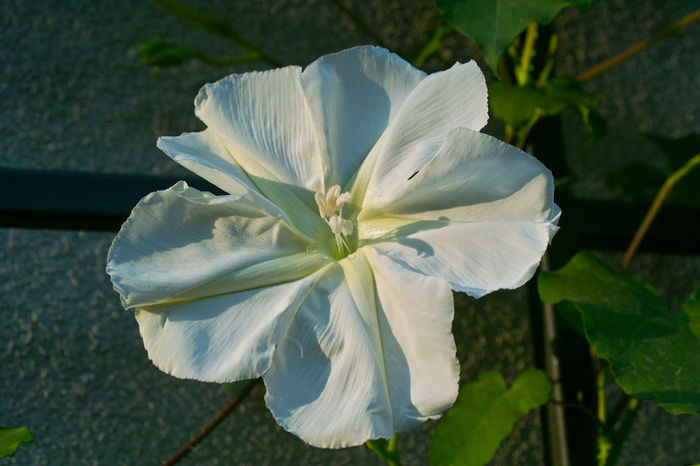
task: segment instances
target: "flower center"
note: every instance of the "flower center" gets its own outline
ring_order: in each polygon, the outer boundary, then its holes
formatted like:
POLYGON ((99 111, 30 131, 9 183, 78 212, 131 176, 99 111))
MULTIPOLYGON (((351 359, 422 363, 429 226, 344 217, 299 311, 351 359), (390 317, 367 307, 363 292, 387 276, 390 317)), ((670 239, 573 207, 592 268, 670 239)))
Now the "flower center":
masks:
POLYGON ((325 220, 334 236, 336 245, 336 255, 338 259, 345 257, 351 252, 348 242, 348 237, 354 232, 354 225, 352 221, 342 217, 343 205, 352 200, 352 195, 348 192, 342 193, 340 185, 333 185, 325 194, 321 193, 315 193, 315 200, 318 206, 320 216, 325 220))

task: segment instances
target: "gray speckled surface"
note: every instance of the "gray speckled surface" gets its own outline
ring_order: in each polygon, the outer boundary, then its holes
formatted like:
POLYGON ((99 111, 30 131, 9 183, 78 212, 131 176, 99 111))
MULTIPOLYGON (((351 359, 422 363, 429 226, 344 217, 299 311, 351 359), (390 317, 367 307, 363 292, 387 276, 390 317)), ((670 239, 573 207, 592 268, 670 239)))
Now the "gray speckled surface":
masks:
MULTIPOLYGON (((174 379, 158 371, 147 359, 134 319, 121 308, 104 272, 106 253, 113 234, 0 229, 0 341, 0 422, 31 427, 37 440, 22 448, 7 464, 150 464, 171 454, 230 399, 237 388, 174 379)), ((155 138, 202 128, 192 113, 192 101, 199 87, 232 71, 191 63, 155 74, 135 61, 136 41, 158 35, 185 46, 205 48, 215 56, 235 53, 229 43, 194 30, 145 1, 129 0, 123 2, 63 0, 30 1, 6 0, 0 4, 0 124, 0 167, 121 173, 183 173, 155 148, 155 138)), ((584 134, 579 120, 570 113, 564 118, 570 164, 583 177, 578 189, 584 195, 606 197, 598 177, 608 167, 636 157, 660 160, 651 147, 635 135, 640 129, 678 135, 698 128, 700 76, 697 26, 659 45, 617 69, 586 84, 587 89, 608 97, 601 107, 614 136, 591 146, 582 144, 584 134)), ((221 13, 246 35, 286 62, 305 65, 321 54, 367 42, 328 0, 240 2, 206 1, 208 10, 221 13)), ((371 453, 362 448, 332 452, 310 448, 278 427, 265 408, 260 387, 190 458, 188 464, 379 464, 371 453)), ((698 1, 641 0, 632 7, 622 0, 598 0, 589 14, 570 11, 556 21, 562 33, 559 72, 578 72, 658 30, 700 5, 698 1)), ((508 382, 533 361, 524 291, 498 293, 479 301, 460 298, 460 310, 454 325, 464 380, 474 379, 479 370, 502 370, 508 382)), ((644 410, 624 452, 623 464, 681 464, 700 451, 700 420, 673 416, 648 404, 644 410)), ((354 6, 394 49, 414 53, 427 38, 439 19, 431 0, 387 1, 374 0, 354 6)), ((698 276, 698 259, 645 257, 634 267, 662 289, 672 304, 682 301, 698 276)), ((520 423, 499 450, 493 464, 542 464, 539 418, 533 413, 520 423)), ((402 451, 407 464, 426 464, 431 423, 403 437, 402 451)), ((445 61, 471 58, 475 48, 457 36, 450 36, 440 55, 445 61)), ((260 67, 254 64, 235 71, 260 67)))

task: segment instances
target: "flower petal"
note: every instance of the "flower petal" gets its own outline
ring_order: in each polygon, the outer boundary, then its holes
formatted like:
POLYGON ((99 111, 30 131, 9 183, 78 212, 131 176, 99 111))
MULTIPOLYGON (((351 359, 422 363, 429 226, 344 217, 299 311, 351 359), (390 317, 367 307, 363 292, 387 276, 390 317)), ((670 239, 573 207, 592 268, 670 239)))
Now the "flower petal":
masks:
POLYGON ((377 250, 405 266, 428 275, 445 278, 453 288, 478 297, 500 288, 513 288, 521 285, 530 278, 555 231, 560 211, 553 201, 553 180, 550 172, 537 160, 519 150, 486 135, 465 129, 452 131, 438 151, 423 156, 427 161, 413 177, 386 181, 375 197, 366 199, 366 205, 358 222, 358 235, 365 244, 374 243, 377 250))
POLYGON ((174 160, 218 187, 231 194, 246 194, 254 198, 256 203, 265 206, 266 210, 285 217, 286 221, 308 238, 317 239, 320 232, 325 231, 325 226, 314 210, 309 209, 308 204, 301 200, 298 191, 294 192, 291 187, 278 182, 259 179, 257 185, 251 181, 250 175, 242 170, 231 155, 229 144, 221 138, 211 129, 196 133, 186 133, 176 137, 160 137, 157 146, 174 160))
POLYGON ((382 48, 370 46, 359 46, 321 57, 306 67, 302 74, 301 81, 319 137, 321 153, 329 157, 331 179, 327 179, 326 186, 337 184, 344 185, 358 168, 398 110, 406 97, 426 75, 415 68, 398 56, 382 48))
POLYGON ((284 339, 280 342, 269 370, 263 376, 267 388, 266 403, 279 424, 313 446, 328 448, 337 448, 358 445, 371 438, 390 438, 393 434, 391 409, 378 356, 374 350, 374 344, 345 278, 341 267, 334 266, 315 286, 297 313, 284 339))
POLYGON ((456 357, 456 346, 451 330, 454 311, 453 296, 447 281, 415 273, 398 265, 369 248, 364 248, 370 263, 375 282, 378 307, 378 319, 392 409, 395 431, 400 432, 413 428, 426 419, 437 418, 454 403, 458 393, 459 363, 456 357))
POLYGON ((221 139, 211 130, 207 129, 201 132, 193 133, 184 133, 180 136, 170 137, 160 137, 157 142, 157 147, 181 165, 228 193, 235 194, 242 194, 248 191, 259 194, 256 188, 230 155, 221 139))
POLYGON ((487 89, 484 76, 474 61, 463 64, 456 64, 448 70, 428 75, 409 95, 358 173, 353 192, 359 202, 366 193, 366 197, 374 197, 373 191, 382 185, 386 179, 397 177, 408 178, 414 171, 406 173, 404 169, 425 163, 420 156, 425 154, 424 146, 433 146, 436 140, 444 138, 451 130, 461 127, 479 131, 488 121, 487 89))
POLYGON ((173 303, 137 309, 135 314, 146 349, 150 358, 159 369, 176 377, 223 383, 258 377, 264 373, 270 365, 276 346, 286 331, 299 306, 305 299, 320 273, 316 273, 294 282, 191 301, 173 303))
POLYGON ((280 425, 314 446, 337 448, 360 444, 368 439, 389 438, 396 432, 409 429, 428 419, 437 417, 454 402, 457 395, 459 369, 451 327, 453 312, 452 294, 446 282, 408 271, 370 250, 361 250, 339 262, 340 266, 319 281, 299 311, 285 338, 280 344, 268 372, 263 376, 268 390, 267 404, 280 425), (371 256, 370 262, 365 255, 365 251, 371 256))
POLYGON ((195 114, 211 129, 226 140, 237 163, 250 175, 302 187, 315 192, 321 191, 325 170, 317 142, 316 132, 300 82, 301 68, 296 65, 263 72, 254 72, 228 76, 212 84, 204 85, 195 100, 195 114))
POLYGON ((514 289, 526 283, 536 270, 550 238, 550 222, 485 222, 446 224, 442 227, 426 228, 404 236, 392 242, 386 242, 375 245, 375 249, 403 266, 431 277, 440 277, 448 281, 453 289, 464 292, 477 298, 499 289, 514 289))
POLYGON ((107 269, 115 288, 122 297, 125 307, 130 308, 189 299, 236 291, 255 285, 262 286, 294 280, 309 274, 327 262, 323 255, 304 252, 309 244, 279 216, 257 203, 257 198, 248 194, 216 196, 190 188, 182 181, 169 189, 152 193, 139 202, 115 239, 109 251, 107 269))

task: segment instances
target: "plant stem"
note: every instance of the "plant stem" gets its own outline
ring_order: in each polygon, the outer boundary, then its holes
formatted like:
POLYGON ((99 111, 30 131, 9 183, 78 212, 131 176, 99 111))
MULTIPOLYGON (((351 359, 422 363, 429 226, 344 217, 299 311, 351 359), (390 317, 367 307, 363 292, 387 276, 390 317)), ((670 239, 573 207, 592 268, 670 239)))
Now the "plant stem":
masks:
POLYGON ((504 142, 511 144, 515 136, 515 132, 512 126, 510 125, 506 125, 505 129, 505 133, 504 142))
POLYGON ((453 31, 453 27, 450 26, 440 25, 436 29, 432 37, 423 47, 413 62, 413 66, 417 68, 422 67, 427 60, 429 58, 437 52, 441 43, 442 38, 447 34, 453 31))
POLYGON ((399 451, 399 437, 396 433, 393 438, 388 441, 384 439, 369 440, 366 442, 366 446, 373 451, 384 461, 390 466, 401 466, 399 451))
POLYGON ((605 466, 608 462, 608 457, 611 445, 606 428, 607 417, 606 396, 606 375, 605 368, 601 366, 600 359, 592 346, 591 349, 591 356, 594 368, 596 382, 597 404, 598 434, 597 432, 597 455, 598 465, 605 466))
POLYGON ((629 398, 629 401, 624 412, 620 427, 618 429, 613 435, 613 441, 609 452, 607 464, 612 465, 616 464, 625 441, 629 436, 632 427, 642 406, 640 400, 633 398, 629 398))
POLYGON ((607 421, 612 429, 616 425, 620 418, 627 408, 631 398, 630 396, 623 392, 615 405, 611 411, 607 421))
MULTIPOLYGON (((555 401, 564 399, 563 385, 561 381, 561 370, 558 358, 554 348, 557 337, 557 328, 555 318, 554 305, 542 302, 540 307, 541 315, 541 331, 540 336, 542 340, 544 361, 543 367, 552 382, 552 398, 545 408, 547 436, 549 441, 547 446, 549 461, 556 466, 569 466, 569 459, 570 455, 567 435, 565 406, 555 401)), ((543 271, 549 271, 549 259, 546 253, 542 258, 540 266, 543 271)))
POLYGON ((594 412, 584 405, 579 403, 573 403, 565 402, 553 398, 548 402, 555 405, 559 405, 565 408, 578 410, 584 414, 589 417, 597 423, 598 421, 598 417, 594 412))
POLYGON ((696 20, 700 19, 700 9, 692 12, 674 23, 659 33, 632 46, 626 50, 594 66, 588 70, 576 76, 579 81, 585 81, 590 79, 625 61, 631 57, 643 51, 649 47, 671 35, 681 30, 696 20))
POLYGON ((596 388, 598 401, 597 406, 597 418, 601 424, 605 424, 607 411, 606 408, 606 389, 605 391, 606 375, 604 369, 600 365, 598 356, 594 354, 594 358, 596 369, 596 388))
POLYGON ((535 53, 534 47, 538 34, 537 30, 538 26, 536 22, 533 22, 528 25, 524 43, 523 46, 521 55, 520 64, 515 68, 514 72, 518 86, 523 86, 527 84, 529 80, 530 63, 535 53))
POLYGON ((627 269, 632 258, 666 198, 674 186, 689 172, 697 165, 700 164, 700 152, 693 157, 682 167, 670 175, 666 180, 659 191, 650 208, 635 234, 622 260, 622 270, 627 269))
POLYGON ((250 382, 241 389, 226 407, 219 413, 207 424, 201 428, 199 433, 190 439, 191 440, 175 454, 168 459, 162 462, 163 466, 168 466, 176 464, 186 456, 223 421, 226 417, 232 413, 235 409, 250 393, 255 386, 259 383, 260 379, 257 379, 250 382))
POLYGON ((543 69, 538 77, 536 84, 537 87, 541 87, 545 86, 553 68, 555 61, 556 52, 558 48, 558 34, 552 33, 549 40, 548 49, 548 58, 546 63, 543 69))
POLYGON ((539 109, 535 109, 534 113, 528 121, 518 132, 518 138, 516 146, 519 148, 523 149, 527 141, 530 132, 539 119, 544 113, 539 109))
POLYGON ((373 39, 376 44, 382 47, 386 48, 386 46, 382 39, 375 33, 371 29, 366 23, 343 3, 342 0, 332 0, 338 9, 362 32, 369 37, 373 39))

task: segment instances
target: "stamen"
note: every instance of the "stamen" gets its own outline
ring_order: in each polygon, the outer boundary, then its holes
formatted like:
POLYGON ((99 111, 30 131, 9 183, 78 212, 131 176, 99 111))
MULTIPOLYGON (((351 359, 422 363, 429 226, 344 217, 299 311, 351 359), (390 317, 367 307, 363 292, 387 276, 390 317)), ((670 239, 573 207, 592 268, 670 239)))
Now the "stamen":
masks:
POLYGON ((348 192, 346 192, 339 195, 336 201, 336 205, 339 207, 348 202, 351 202, 352 198, 352 194, 348 192))
POLYGON ((329 189, 326 195, 326 200, 329 205, 334 205, 335 207, 335 201, 337 200, 341 193, 341 188, 339 185, 335 185, 330 188, 329 189))
POLYGON ((343 257, 350 253, 350 249, 345 238, 354 232, 354 224, 349 220, 342 217, 343 205, 352 201, 352 195, 347 192, 343 193, 340 185, 334 185, 328 189, 325 195, 321 193, 316 193, 314 197, 318 207, 320 216, 325 220, 335 237, 338 256, 343 257))
POLYGON ((327 220, 327 222, 333 234, 337 235, 340 231, 339 224, 342 219, 337 216, 333 216, 327 220))
POLYGON ((346 236, 351 235, 354 229, 354 226, 352 222, 346 219, 344 219, 340 218, 340 222, 339 229, 341 234, 346 236))
POLYGON ((326 201, 322 194, 318 193, 315 193, 315 200, 319 209, 319 213, 321 217, 325 218, 327 216, 326 213, 327 206, 326 201))

